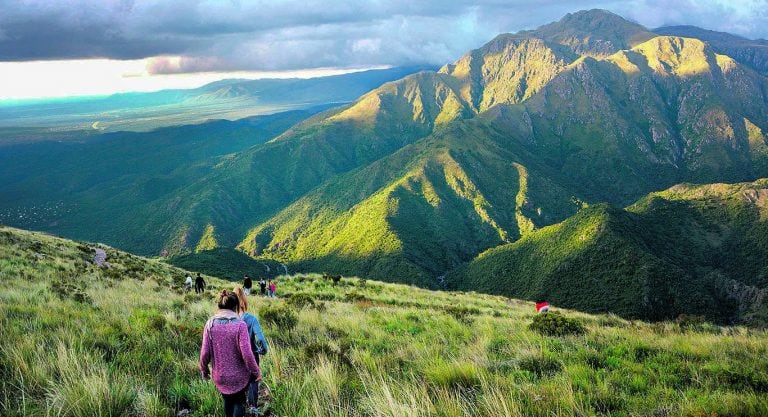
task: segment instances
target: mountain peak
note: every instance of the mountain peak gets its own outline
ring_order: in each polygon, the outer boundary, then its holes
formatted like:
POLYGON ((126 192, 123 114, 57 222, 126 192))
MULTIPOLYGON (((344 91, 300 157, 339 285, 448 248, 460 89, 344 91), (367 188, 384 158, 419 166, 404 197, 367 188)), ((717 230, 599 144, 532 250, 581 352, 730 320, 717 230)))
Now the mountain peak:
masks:
POLYGON ((628 49, 656 36, 640 24, 627 20, 620 16, 609 11, 600 9, 591 9, 568 14, 558 21, 540 27, 531 33, 548 41, 565 45, 570 47, 576 52, 583 55, 603 57, 624 49, 628 49))

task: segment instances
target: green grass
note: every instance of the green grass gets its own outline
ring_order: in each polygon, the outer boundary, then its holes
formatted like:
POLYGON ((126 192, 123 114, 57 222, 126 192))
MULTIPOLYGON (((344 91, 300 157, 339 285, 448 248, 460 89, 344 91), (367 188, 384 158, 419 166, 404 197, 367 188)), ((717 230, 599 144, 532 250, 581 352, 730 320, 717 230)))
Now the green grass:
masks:
MULTIPOLYGON (((692 326, 673 322, 647 323, 557 309, 586 328, 586 334, 557 337, 544 336, 527 329, 535 316, 531 303, 474 293, 449 293, 345 277, 336 284, 316 274, 278 278, 279 294, 302 303, 253 297, 250 301, 261 317, 272 351, 262 359, 266 381, 273 390, 272 410, 280 416, 568 416, 579 415, 760 416, 768 413, 768 333, 742 327, 692 326)), ((209 290, 201 297, 181 291, 184 271, 107 248, 112 269, 99 269, 87 263, 92 255, 88 245, 2 227, 0 231, 0 381, 0 414, 10 416, 77 416, 110 415, 171 416, 179 405, 190 406, 195 416, 220 415, 222 402, 211 383, 200 380, 197 365, 202 325, 213 309, 214 292, 232 284, 208 276, 209 290), (78 291, 62 289, 61 280, 78 291)))

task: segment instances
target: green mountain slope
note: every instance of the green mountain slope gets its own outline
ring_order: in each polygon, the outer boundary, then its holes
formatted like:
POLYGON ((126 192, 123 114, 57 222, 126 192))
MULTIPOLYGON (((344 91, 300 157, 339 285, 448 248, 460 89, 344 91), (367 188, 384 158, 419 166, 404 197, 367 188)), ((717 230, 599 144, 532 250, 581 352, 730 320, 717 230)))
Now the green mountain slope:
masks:
MULTIPOLYGON (((313 108, 257 118, 254 130, 247 121, 213 122, 199 125, 166 128, 144 133, 119 133, 94 138, 84 144, 41 143, 3 148, 0 153, 9 163, 2 175, 7 185, 0 193, 7 196, 2 221, 12 225, 47 230, 77 238, 105 241, 146 254, 157 254, 166 249, 171 255, 195 248, 210 224, 218 241, 232 247, 245 232, 247 226, 299 196, 326 178, 375 159, 421 133, 423 122, 415 121, 409 126, 396 126, 397 114, 380 121, 376 132, 359 129, 354 112, 347 112, 318 130, 316 125, 299 127, 286 134, 294 140, 277 139, 267 145, 254 147, 274 138, 322 108, 313 108), (403 135, 402 141, 382 141, 378 144, 366 143, 370 135, 391 136, 393 131, 403 135), (360 141, 359 149, 350 149, 348 145, 354 137, 360 141)), ((310 80, 282 80, 277 84, 265 81, 218 82, 204 88, 213 92, 225 89, 236 95, 256 95, 284 100, 334 101, 350 91, 357 95, 361 87, 402 74, 402 69, 376 71, 310 80)), ((378 113, 373 109, 362 115, 363 119, 373 122, 378 113)), ((324 120, 340 112, 330 111, 317 119, 324 120)), ((294 104, 306 106, 304 101, 294 104)))
POLYGON ((292 263, 292 267, 307 270, 326 270, 366 275, 385 280, 406 280, 424 285, 434 285, 434 277, 466 260, 485 248, 516 239, 530 230, 563 218, 575 212, 577 205, 568 192, 546 177, 552 170, 534 163, 528 167, 512 161, 523 160, 517 155, 525 155, 534 160, 519 144, 510 143, 477 120, 465 124, 452 126, 429 138, 407 147, 367 167, 330 182, 297 201, 272 219, 250 231, 239 247, 253 255, 274 257, 292 263), (466 142, 466 136, 477 134, 472 142, 466 142))
POLYGON ((447 276, 450 288, 473 290, 531 299, 544 298, 556 303, 587 311, 609 311, 629 317, 659 320, 685 314, 701 315, 719 322, 742 322, 765 325, 768 321, 768 307, 765 296, 768 286, 768 221, 768 179, 752 183, 701 185, 679 185, 665 191, 653 193, 624 210, 598 205, 584 209, 564 222, 538 230, 513 243, 489 250, 447 276))
POLYGON ((267 141, 323 108, 317 108, 242 119, 234 122, 222 121, 160 129, 150 132, 121 132, 95 136, 84 142, 44 142, 0 148, 0 196, 0 223, 22 227, 52 231, 75 238, 108 240, 118 246, 131 246, 131 242, 143 241, 143 237, 137 233, 141 229, 143 220, 134 210, 165 195, 175 195, 176 190, 204 175, 239 151, 267 141))
MULTIPOLYGON (((287 261, 300 270, 327 270, 435 285, 435 279, 486 248, 515 240, 535 229, 563 219, 575 212, 583 201, 625 205, 646 193, 688 180, 711 181, 743 181, 766 175, 766 139, 759 126, 767 126, 766 79, 693 39, 658 37, 602 59, 584 58, 566 66, 527 100, 494 105, 471 120, 457 121, 393 155, 325 185, 297 201, 275 217, 252 229, 239 246, 248 253, 287 261)), ((545 43, 528 39, 521 44, 517 37, 500 37, 480 51, 504 50, 497 43, 506 41, 510 51, 528 47, 535 50, 545 43)), ((457 72, 458 65, 442 69, 448 72, 457 72)), ((480 93, 474 103, 486 102, 480 93)))
MULTIPOLYGON (((348 107, 323 113, 298 125, 266 144, 243 152, 215 172, 179 193, 192 196, 190 204, 177 207, 171 230, 166 227, 167 238, 164 243, 166 248, 191 247, 199 240, 206 225, 211 223, 217 232, 221 245, 235 245, 251 226, 267 220, 291 203, 327 180, 365 166, 427 136, 452 122, 471 118, 491 105, 517 103, 539 90, 577 56, 539 40, 504 35, 438 72, 422 72, 382 86, 370 92, 348 107), (508 79, 508 74, 514 74, 514 86, 508 79)), ((167 211, 174 201, 159 201, 149 209, 149 216, 167 211)), ((156 220, 158 225, 166 220, 165 216, 156 220)))

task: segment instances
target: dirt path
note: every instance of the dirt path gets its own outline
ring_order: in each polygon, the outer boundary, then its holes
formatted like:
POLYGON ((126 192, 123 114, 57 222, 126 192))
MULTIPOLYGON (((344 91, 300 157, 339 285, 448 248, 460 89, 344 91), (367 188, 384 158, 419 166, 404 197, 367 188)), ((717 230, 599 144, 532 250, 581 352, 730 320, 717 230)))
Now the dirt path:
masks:
POLYGON ((99 267, 104 267, 108 265, 106 261, 107 256, 106 251, 100 248, 92 248, 95 252, 94 259, 94 263, 99 267))

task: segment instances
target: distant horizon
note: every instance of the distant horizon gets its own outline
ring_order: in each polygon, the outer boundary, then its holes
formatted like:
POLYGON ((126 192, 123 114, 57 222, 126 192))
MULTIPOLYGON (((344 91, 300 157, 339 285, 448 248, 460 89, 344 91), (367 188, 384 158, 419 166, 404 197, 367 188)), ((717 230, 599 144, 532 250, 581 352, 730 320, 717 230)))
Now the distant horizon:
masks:
POLYGON ((93 74, 79 74, 72 70, 69 74, 73 77, 65 80, 60 71, 56 79, 51 79, 52 84, 41 83, 31 90, 26 85, 4 86, 0 92, 0 104, 22 104, 40 101, 73 100, 81 99, 102 98, 120 94, 143 93, 154 93, 169 90, 186 90, 198 88, 215 82, 233 79, 252 80, 297 78, 302 79, 318 78, 374 70, 382 70, 395 67, 390 65, 375 65, 364 67, 336 68, 318 68, 278 71, 248 71, 208 72, 173 74, 134 74, 124 71, 134 65, 135 61, 103 60, 92 60, 33 61, 18 63, 0 62, 0 79, 7 79, 19 74, 37 73, 41 75, 53 66, 63 66, 73 68, 99 61, 100 68, 107 67, 113 70, 109 75, 112 79, 102 78, 98 84, 93 84, 93 74), (70 89, 63 89, 56 93, 56 88, 65 85, 70 89), (82 90, 76 93, 73 89, 73 84, 82 90))

